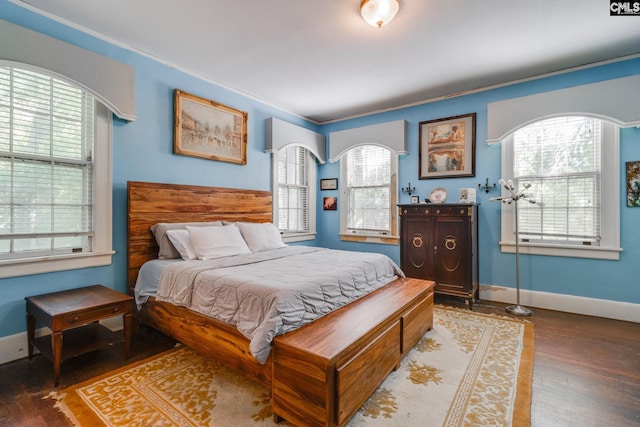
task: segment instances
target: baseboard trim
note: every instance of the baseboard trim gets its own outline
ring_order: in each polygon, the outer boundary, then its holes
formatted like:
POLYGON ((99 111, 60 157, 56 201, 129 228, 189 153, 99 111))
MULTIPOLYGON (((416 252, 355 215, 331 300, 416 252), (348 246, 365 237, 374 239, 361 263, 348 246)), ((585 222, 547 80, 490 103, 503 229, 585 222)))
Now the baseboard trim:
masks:
MULTIPOLYGON (((27 348, 28 344, 27 334, 26 331, 20 333, 0 338, 0 364, 2 364, 29 357, 27 348)), ((100 321, 101 324, 115 331, 122 330, 123 326, 122 321, 122 316, 118 317, 114 317, 100 321)), ((36 330, 36 337, 39 337, 51 334, 51 329, 44 327, 36 330)), ((36 348, 35 352, 38 353, 36 348)))
MULTIPOLYGON (((521 290, 520 295, 520 304, 526 307, 539 308, 613 319, 640 323, 640 304, 598 299, 537 291, 521 290)), ((20 333, 0 338, 0 364, 6 363, 28 357, 27 346, 27 332, 20 333)), ((517 300, 516 292, 514 288, 485 285, 480 285, 480 300, 484 300, 515 304, 517 300)), ((122 329, 122 317, 114 317, 100 322, 114 331, 122 329)), ((48 328, 43 328, 36 330, 36 337, 52 334, 48 328)))
MULTIPOLYGON (((520 289, 520 305, 532 308, 539 308, 619 320, 640 323, 640 304, 615 301, 568 295, 520 289)), ((517 303, 517 296, 516 289, 504 287, 485 285, 480 285, 480 300, 486 300, 513 304, 517 303)))

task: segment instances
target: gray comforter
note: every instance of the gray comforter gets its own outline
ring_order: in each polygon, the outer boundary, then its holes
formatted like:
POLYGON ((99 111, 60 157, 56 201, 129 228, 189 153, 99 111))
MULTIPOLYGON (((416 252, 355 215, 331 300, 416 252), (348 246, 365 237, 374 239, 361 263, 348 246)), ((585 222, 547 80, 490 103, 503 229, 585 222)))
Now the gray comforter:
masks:
POLYGON ((390 258, 381 254, 345 251, 301 246, 288 246, 279 249, 207 261, 189 261, 170 263, 163 272, 157 290, 157 299, 185 307, 236 326, 239 331, 250 340, 250 351, 261 364, 269 357, 271 342, 275 336, 293 330, 386 284, 404 274, 390 258))

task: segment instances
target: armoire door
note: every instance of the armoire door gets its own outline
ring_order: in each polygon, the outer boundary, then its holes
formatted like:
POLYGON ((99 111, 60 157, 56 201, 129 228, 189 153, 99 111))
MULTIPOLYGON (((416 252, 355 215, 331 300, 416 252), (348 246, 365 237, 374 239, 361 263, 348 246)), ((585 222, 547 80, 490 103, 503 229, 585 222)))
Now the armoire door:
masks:
POLYGON ((411 277, 431 280, 435 280, 434 257, 433 230, 434 218, 429 216, 412 217, 408 215, 402 218, 401 255, 401 260, 402 268, 406 276, 411 277))
POLYGON ((471 283, 470 276, 471 271, 470 267, 471 261, 470 257, 469 236, 469 222, 467 217, 461 216, 436 216, 434 227, 434 238, 435 278, 437 285, 441 290, 456 291, 460 292, 470 287, 471 283))

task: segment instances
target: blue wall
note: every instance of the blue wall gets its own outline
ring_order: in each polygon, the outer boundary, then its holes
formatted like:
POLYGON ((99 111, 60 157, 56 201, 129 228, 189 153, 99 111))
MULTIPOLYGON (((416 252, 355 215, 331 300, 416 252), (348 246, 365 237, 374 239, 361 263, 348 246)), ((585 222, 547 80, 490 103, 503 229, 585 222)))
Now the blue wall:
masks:
MULTIPOLYGON (((491 184, 499 180, 501 172, 501 150, 498 144, 491 146, 486 144, 487 126, 487 105, 492 102, 611 79, 640 74, 640 58, 572 72, 441 101, 325 125, 322 129, 325 133, 377 123, 403 119, 409 122, 409 154, 399 159, 399 185, 404 188, 410 181, 416 192, 423 200, 435 187, 443 187, 449 192, 449 201, 456 201, 459 189, 484 184, 486 177, 491 184), (476 112, 476 176, 450 179, 418 180, 419 122, 464 114, 476 112)), ((620 154, 621 245, 623 249, 619 261, 610 261, 560 257, 520 255, 520 284, 522 289, 634 303, 640 303, 640 277, 636 263, 640 258, 640 208, 626 208, 624 162, 640 160, 640 128, 621 129, 620 154)), ((498 243, 500 239, 500 203, 489 203, 489 198, 500 194, 497 190, 487 194, 483 191, 476 192, 479 206, 479 279, 481 284, 515 288, 515 255, 501 253, 498 243)), ((400 250, 395 246, 339 242, 339 218, 335 211, 319 213, 319 227, 322 231, 316 242, 320 246, 389 253, 397 262, 400 250)), ((338 164, 330 164, 322 168, 320 179, 339 176, 338 164)), ((408 194, 400 194, 400 203, 411 203, 408 194)))
MULTIPOLYGON (((0 18, 132 65, 136 71, 136 121, 130 123, 114 120, 113 145, 113 245, 116 252, 111 266, 5 279, 0 279, 0 337, 25 331, 24 296, 100 283, 121 291, 126 290, 126 182, 133 180, 208 185, 265 190, 271 189, 271 163, 269 154, 264 153, 264 119, 274 117, 329 135, 332 131, 401 119, 409 121, 409 155, 401 157, 399 164, 399 185, 404 186, 410 181, 423 199, 434 187, 444 187, 454 196, 461 187, 475 187, 486 178, 495 183, 500 177, 500 147, 490 147, 485 143, 486 135, 487 103, 498 100, 640 73, 640 59, 598 67, 447 100, 325 125, 319 127, 296 116, 202 80, 137 54, 109 44, 16 6, 6 0, 0 0, 0 18), (173 88, 177 88, 249 112, 247 165, 243 166, 188 157, 173 155, 173 88), (418 181, 418 122, 462 114, 477 112, 476 153, 476 177, 418 181)), ((521 256, 521 288, 526 289, 640 303, 635 261, 640 259, 639 209, 626 208, 621 187, 621 222, 623 251, 620 261, 604 261, 536 256, 521 256)), ((480 283, 514 287, 513 255, 501 253, 497 243, 500 236, 500 206, 487 200, 490 195, 479 191, 480 213, 480 283)), ((328 247, 385 253, 399 262, 398 246, 339 242, 339 212, 322 210, 319 202, 317 244, 328 247)), ((621 136, 621 177, 623 183, 624 161, 640 160, 640 129, 623 129, 621 136)), ((326 164, 319 169, 319 178, 339 177, 338 164, 326 164)), ((401 194, 401 202, 410 202, 407 194, 401 194)), ((338 193, 322 192, 317 198, 338 193)))

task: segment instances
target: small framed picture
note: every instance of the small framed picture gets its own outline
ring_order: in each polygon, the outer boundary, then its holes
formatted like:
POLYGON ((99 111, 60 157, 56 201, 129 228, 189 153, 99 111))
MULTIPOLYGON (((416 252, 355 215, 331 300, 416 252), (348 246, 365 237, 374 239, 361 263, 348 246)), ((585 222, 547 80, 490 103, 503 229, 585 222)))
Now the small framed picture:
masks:
POLYGON ((337 210, 337 197, 324 197, 323 202, 323 209, 326 210, 337 210))
POLYGON ((633 161, 625 163, 626 169, 627 199, 627 207, 640 207, 640 161, 633 161))
POLYGON ((419 203, 419 196, 411 196, 411 202, 412 204, 416 204, 419 203))
POLYGON ((338 188, 338 179, 336 178, 332 178, 330 179, 321 179, 320 182, 320 189, 323 190, 337 190, 338 188))

